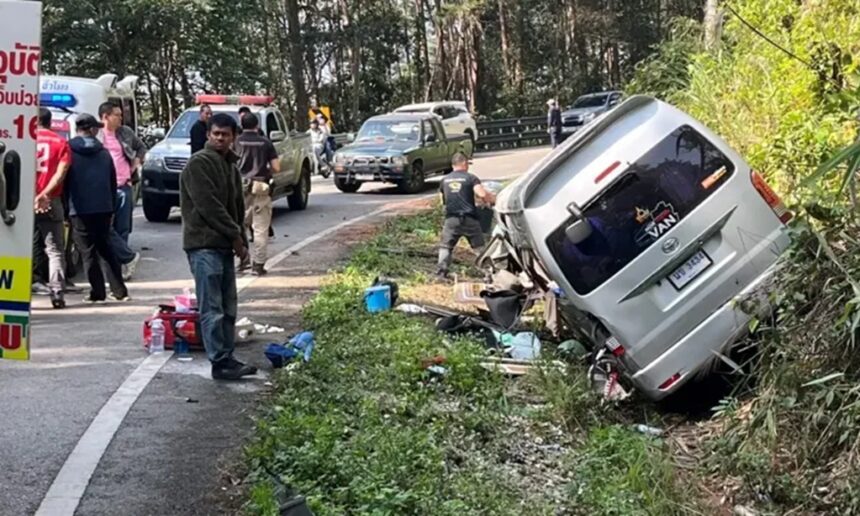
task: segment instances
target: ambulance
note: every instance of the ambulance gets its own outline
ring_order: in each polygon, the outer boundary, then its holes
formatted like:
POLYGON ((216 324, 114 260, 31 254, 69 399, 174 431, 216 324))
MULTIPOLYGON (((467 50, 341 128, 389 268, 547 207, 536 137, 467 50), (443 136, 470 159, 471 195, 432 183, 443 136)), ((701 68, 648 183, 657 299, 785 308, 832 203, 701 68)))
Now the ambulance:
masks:
POLYGON ((68 139, 74 137, 74 120, 78 114, 86 113, 98 117, 98 107, 109 100, 123 109, 123 124, 138 132, 138 114, 135 96, 139 78, 131 75, 119 80, 118 74, 108 73, 94 79, 64 76, 42 76, 40 82, 39 105, 52 111, 52 130, 64 136, 68 139))
POLYGON ((41 2, 0 0, 0 359, 28 360, 30 353, 30 313, 32 264, 33 206, 36 167, 36 134, 38 127, 39 82, 41 50, 41 2))

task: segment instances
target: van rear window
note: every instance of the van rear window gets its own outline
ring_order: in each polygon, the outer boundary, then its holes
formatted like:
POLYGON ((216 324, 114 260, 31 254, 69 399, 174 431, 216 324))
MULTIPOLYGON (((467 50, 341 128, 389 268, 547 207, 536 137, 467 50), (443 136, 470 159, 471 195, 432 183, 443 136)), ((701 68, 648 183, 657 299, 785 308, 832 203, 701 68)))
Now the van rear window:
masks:
POLYGON ((585 207, 583 213, 592 226, 592 234, 583 242, 575 245, 565 237, 565 228, 574 221, 569 218, 546 239, 547 246, 568 280, 579 295, 588 294, 608 280, 668 232, 731 177, 735 170, 733 163, 703 136, 689 126, 682 126, 659 143, 629 167, 626 171, 608 190, 585 207))

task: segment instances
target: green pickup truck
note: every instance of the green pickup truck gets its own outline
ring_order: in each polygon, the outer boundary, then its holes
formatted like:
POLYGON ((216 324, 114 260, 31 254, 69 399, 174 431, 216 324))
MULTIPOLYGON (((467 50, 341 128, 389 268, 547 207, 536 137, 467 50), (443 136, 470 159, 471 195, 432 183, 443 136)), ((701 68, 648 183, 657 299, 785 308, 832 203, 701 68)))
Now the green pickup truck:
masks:
POLYGON ((469 135, 447 136, 441 123, 437 117, 427 114, 391 114, 369 118, 362 126, 354 141, 337 152, 334 158, 334 183, 341 192, 352 193, 357 192, 363 183, 380 182, 397 184, 403 192, 412 194, 422 191, 426 178, 451 172, 451 157, 459 151, 471 157, 473 153, 473 144, 469 135))

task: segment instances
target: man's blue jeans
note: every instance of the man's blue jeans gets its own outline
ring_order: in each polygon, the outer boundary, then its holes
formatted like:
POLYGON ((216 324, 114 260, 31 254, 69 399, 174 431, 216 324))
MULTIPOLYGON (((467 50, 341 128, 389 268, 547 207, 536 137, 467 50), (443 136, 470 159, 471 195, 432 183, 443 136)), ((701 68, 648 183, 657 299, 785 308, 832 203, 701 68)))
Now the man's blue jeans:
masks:
POLYGON ((115 208, 113 228, 110 237, 110 243, 118 260, 122 264, 129 264, 134 258, 135 254, 128 244, 129 237, 131 232, 134 203, 132 186, 128 184, 117 189, 117 204, 115 208))
POLYGON ((196 293, 200 315, 202 338, 209 360, 214 363, 231 357, 235 348, 235 326, 237 314, 237 292, 234 259, 232 250, 210 249, 199 249, 187 252, 191 271, 195 279, 196 293))

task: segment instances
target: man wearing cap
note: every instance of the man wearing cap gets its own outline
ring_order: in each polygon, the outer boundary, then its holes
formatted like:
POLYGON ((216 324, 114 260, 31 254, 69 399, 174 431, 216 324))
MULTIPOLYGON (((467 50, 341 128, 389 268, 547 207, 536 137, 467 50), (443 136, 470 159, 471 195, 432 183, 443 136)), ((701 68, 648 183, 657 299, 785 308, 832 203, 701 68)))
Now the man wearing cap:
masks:
POLYGON ((124 280, 129 280, 133 274, 141 255, 133 251, 128 244, 131 231, 134 206, 133 180, 145 156, 146 147, 132 129, 123 125, 123 113, 121 107, 111 102, 105 102, 99 106, 99 115, 103 128, 96 136, 113 159, 117 178, 117 202, 113 224, 114 231, 110 238, 115 255, 122 265, 124 280))
POLYGON ((554 99, 547 100, 548 112, 547 116, 548 132, 550 136, 551 144, 553 148, 557 147, 560 143, 562 131, 562 122, 561 111, 557 103, 554 99))
POLYGON ((103 274, 98 259, 103 259, 107 265, 106 272, 112 299, 119 301, 129 301, 128 291, 122 278, 121 265, 111 245, 112 220, 117 202, 117 177, 113 158, 96 137, 103 124, 90 115, 82 114, 76 118, 77 136, 69 142, 72 153, 72 160, 64 186, 69 205, 69 211, 75 243, 82 256, 91 290, 83 301, 90 303, 104 302, 106 298, 103 274))

